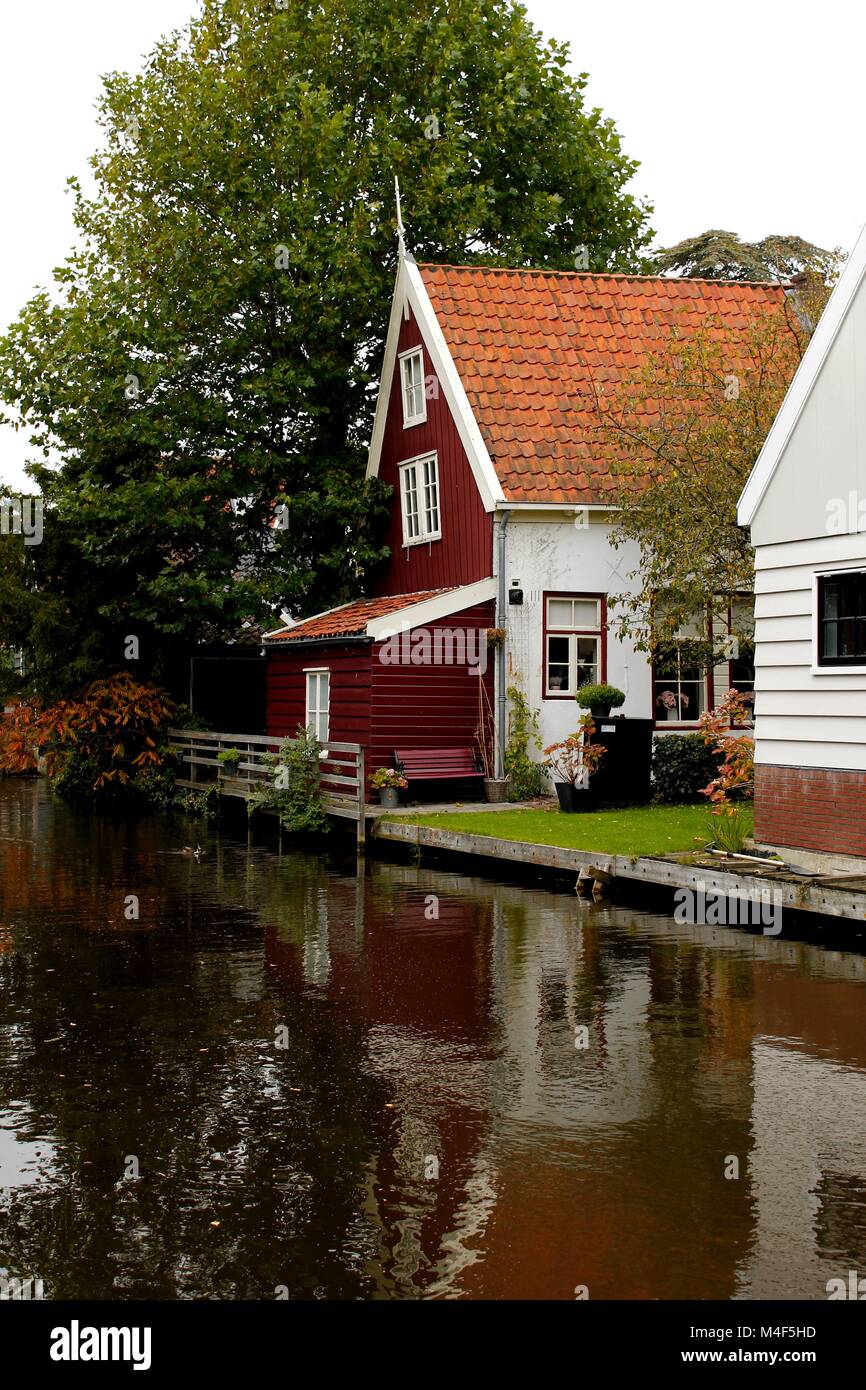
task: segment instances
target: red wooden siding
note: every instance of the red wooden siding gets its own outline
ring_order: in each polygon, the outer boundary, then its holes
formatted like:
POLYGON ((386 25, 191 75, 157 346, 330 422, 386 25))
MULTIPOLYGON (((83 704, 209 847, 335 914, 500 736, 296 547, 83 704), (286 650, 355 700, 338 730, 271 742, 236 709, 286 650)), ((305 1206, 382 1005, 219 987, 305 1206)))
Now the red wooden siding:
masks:
MULTIPOLYGON (((385 665, 378 659, 382 644, 375 644, 371 669, 371 740, 369 761, 371 768, 392 764, 394 748, 401 746, 430 748, 473 745, 478 722, 479 676, 464 665, 385 665)), ((433 634, 436 629, 486 629, 494 625, 494 603, 482 604, 428 624, 427 629, 433 634)), ((492 708, 494 697, 494 653, 482 645, 487 657, 487 668, 483 678, 492 708)))
POLYGON ((267 734, 279 736, 293 735, 306 718, 306 682, 304 671, 308 668, 328 668, 330 672, 330 703, 329 736, 331 741, 368 745, 370 736, 370 673, 372 646, 368 643, 336 643, 310 646, 271 648, 268 655, 267 706, 267 734))
MULTIPOLYGON (((305 669, 326 667, 330 673, 330 741, 360 743, 366 750, 368 775, 379 766, 391 766, 396 746, 425 747, 474 746, 479 713, 479 676, 464 664, 392 665, 380 662, 383 643, 332 643, 322 645, 272 648, 268 652, 267 707, 267 734, 281 737, 293 734, 305 720, 305 669)), ((484 631, 495 623, 495 606, 492 600, 425 625, 433 640, 437 629, 484 631)), ((482 677, 492 709, 494 697, 494 655, 482 637, 475 651, 483 651, 488 665, 482 677)), ((368 799, 374 799, 368 785, 368 799)))
MULTIPOLYGON (((429 588, 445 588, 474 582, 492 575, 492 514, 485 511, 444 393, 426 401, 427 421, 404 429, 399 354, 422 343, 420 330, 414 318, 402 320, 378 475, 393 487, 391 516, 386 537, 392 555, 375 579, 375 595, 406 593, 429 588), (399 492, 399 463, 433 450, 437 451, 442 539, 404 547, 399 492)), ((432 362, 424 348, 424 380, 433 374, 432 362)))

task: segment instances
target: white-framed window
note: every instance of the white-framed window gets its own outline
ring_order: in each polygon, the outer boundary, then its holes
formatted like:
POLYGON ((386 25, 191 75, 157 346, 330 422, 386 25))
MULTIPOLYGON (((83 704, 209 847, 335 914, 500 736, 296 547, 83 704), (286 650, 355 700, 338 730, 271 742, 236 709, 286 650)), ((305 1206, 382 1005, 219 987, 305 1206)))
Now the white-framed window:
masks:
POLYGON ((441 528, 437 457, 434 452, 400 464, 400 488, 404 544, 408 545, 441 538, 441 528))
POLYGON ((555 594, 545 596, 544 631, 545 675, 544 688, 545 698, 573 697, 582 685, 602 681, 603 651, 603 622, 602 599, 596 595, 577 595, 555 594))
POLYGON ((399 356, 401 376, 404 429, 426 421, 426 399, 425 395, 423 350, 419 347, 403 353, 399 356))
POLYGON ((326 743, 329 736, 329 670, 324 668, 306 670, 306 726, 320 743, 326 743))

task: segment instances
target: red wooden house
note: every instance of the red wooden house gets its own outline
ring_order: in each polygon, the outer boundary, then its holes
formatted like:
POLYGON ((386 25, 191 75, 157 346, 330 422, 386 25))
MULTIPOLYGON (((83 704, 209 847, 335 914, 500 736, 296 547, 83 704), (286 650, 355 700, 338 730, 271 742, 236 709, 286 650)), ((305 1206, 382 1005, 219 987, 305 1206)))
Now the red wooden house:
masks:
MULTIPOLYGON (((485 698, 493 712, 496 771, 501 776, 508 685, 520 684, 538 715, 544 744, 571 733, 578 722, 573 695, 583 679, 607 680, 626 691, 625 715, 668 718, 668 703, 659 709, 661 688, 674 691, 679 727, 694 726, 712 695, 712 675, 678 666, 657 680, 645 656, 611 634, 611 595, 626 589, 639 557, 609 544, 617 481, 599 448, 597 427, 587 403, 599 382, 612 385, 660 349, 674 330, 685 335, 709 321, 722 337, 783 303, 783 287, 662 278, 421 265, 408 256, 400 258, 367 470, 394 488, 387 538, 391 556, 369 597, 268 634, 267 732, 282 736, 307 723, 321 739, 364 744, 368 769, 390 764, 400 745, 440 749, 473 744, 485 698), (493 627, 506 630, 505 645, 489 648, 482 634, 493 627)), ((716 676, 728 686, 733 673, 727 669, 716 676)))

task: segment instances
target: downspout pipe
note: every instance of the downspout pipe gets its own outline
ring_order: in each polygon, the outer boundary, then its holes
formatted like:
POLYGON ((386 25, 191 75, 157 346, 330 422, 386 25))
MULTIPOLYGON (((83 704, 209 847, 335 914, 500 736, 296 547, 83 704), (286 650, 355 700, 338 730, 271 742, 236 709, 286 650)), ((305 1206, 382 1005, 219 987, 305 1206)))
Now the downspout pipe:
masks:
MULTIPOLYGON (((495 777, 502 780, 505 776, 504 761, 507 727, 506 662, 506 641, 496 647, 497 706, 496 717, 495 777)), ((511 511, 503 510, 498 513, 497 524, 497 626, 506 630, 507 589, 506 584, 506 531, 511 511)))

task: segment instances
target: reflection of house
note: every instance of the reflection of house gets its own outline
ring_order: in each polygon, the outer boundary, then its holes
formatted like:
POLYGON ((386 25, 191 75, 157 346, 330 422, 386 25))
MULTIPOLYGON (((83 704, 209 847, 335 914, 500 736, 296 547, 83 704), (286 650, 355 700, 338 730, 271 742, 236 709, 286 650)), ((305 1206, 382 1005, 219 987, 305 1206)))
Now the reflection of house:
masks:
POLYGON ((388 1296, 573 1299, 576 1285, 588 1284, 591 1298, 823 1297, 826 1280, 856 1267, 866 1276, 862 1195, 866 1187, 866 1046, 861 1023, 866 960, 777 939, 672 920, 420 867, 376 863, 357 881, 328 874, 312 859, 302 861, 303 892, 286 876, 286 898, 272 903, 267 960, 320 1015, 343 1019, 339 1031, 357 1087, 373 1096, 371 1127, 363 1132, 362 1203, 352 1217, 351 1249, 375 1249, 368 1264, 378 1294, 388 1296), (737 1180, 724 1176, 729 1154, 740 1160, 737 1180), (575 1048, 575 1029, 588 1027, 589 1047, 575 1048))
POLYGON ((725 665, 709 676, 689 663, 687 637, 655 677, 645 655, 612 635, 612 595, 630 590, 638 551, 611 546, 612 501, 619 485, 599 431, 594 392, 610 392, 663 348, 675 332, 685 337, 708 324, 723 342, 784 300, 782 287, 659 278, 422 265, 404 256, 397 277, 367 471, 392 485, 393 497, 387 533, 390 556, 370 598, 270 633, 268 731, 283 735, 304 721, 332 740, 364 743, 372 752, 372 766, 388 762, 395 745, 440 747, 471 742, 478 719, 478 664, 495 663, 496 728, 502 746, 506 687, 516 680, 539 711, 542 742, 551 742, 576 728, 575 691, 585 681, 608 681, 626 691, 625 715, 662 718, 666 727, 692 726, 713 698, 713 684, 749 683, 750 671, 725 665), (422 637, 445 628, 462 632, 470 655, 449 663, 425 656, 422 637), (489 652, 478 634, 491 626, 507 629, 506 646, 489 652), (406 631, 405 654, 395 661, 387 639, 393 631, 406 631))
POLYGON ((791 1272, 795 1272, 804 1297, 825 1298, 828 1279, 847 1278, 850 1268, 866 1273, 866 1076, 825 1058, 792 1048, 788 1038, 765 1038, 755 1043, 753 1061, 754 1091, 750 1164, 756 1238, 739 1277, 741 1297, 790 1298, 791 1272))
POLYGON ((763 842, 836 856, 866 856, 866 539, 866 384, 862 375, 866 333, 866 237, 861 236, 817 328, 741 498, 738 520, 749 527, 756 552, 756 837, 763 842))

